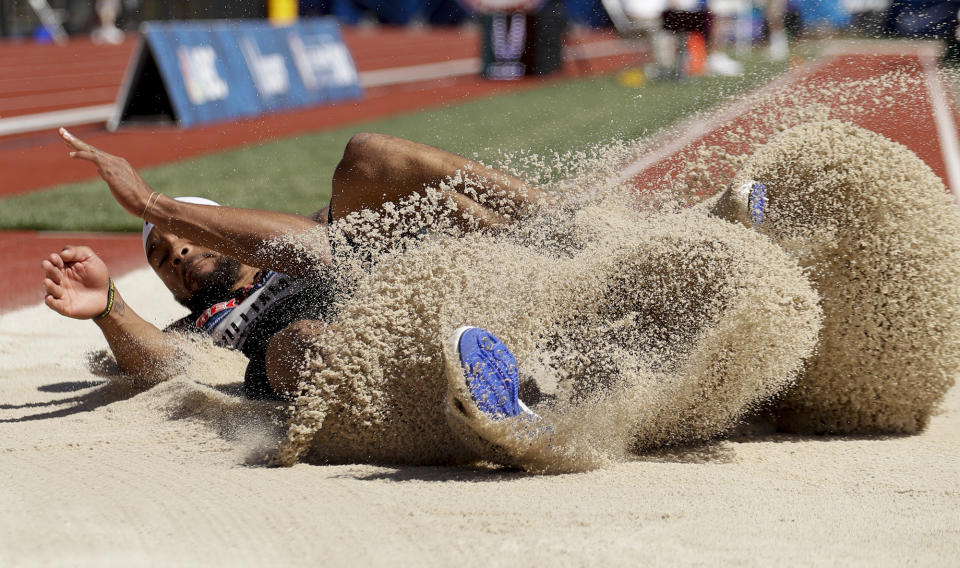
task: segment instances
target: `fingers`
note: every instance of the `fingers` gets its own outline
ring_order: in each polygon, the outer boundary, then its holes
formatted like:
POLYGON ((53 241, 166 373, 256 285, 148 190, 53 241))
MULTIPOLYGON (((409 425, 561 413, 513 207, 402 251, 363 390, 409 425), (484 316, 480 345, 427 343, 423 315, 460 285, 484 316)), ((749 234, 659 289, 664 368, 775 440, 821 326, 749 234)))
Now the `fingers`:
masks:
POLYGON ((64 263, 70 262, 74 261, 77 254, 76 247, 69 245, 63 247, 62 251, 58 255, 64 263))
POLYGON ((65 299, 55 297, 49 294, 47 294, 44 299, 44 303, 50 308, 56 312, 62 315, 67 315, 68 305, 65 299))
POLYGON ((93 162, 99 162, 100 155, 96 152, 83 150, 84 151, 78 151, 70 152, 69 157, 76 159, 80 159, 93 162))
POLYGON ((66 245, 59 255, 63 262, 66 263, 82 261, 88 258, 94 254, 91 248, 84 246, 78 246, 66 245))
POLYGON ((53 253, 49 256, 48 260, 51 264, 60 269, 66 268, 63 260, 59 254, 53 253))
MULTIPOLYGON (((53 282, 58 285, 62 283, 62 272, 60 267, 58 267, 49 260, 42 261, 42 266, 44 270, 44 276, 53 282)), ((51 255, 52 258, 55 255, 51 255)))
POLYGON ((58 132, 62 139, 70 146, 79 151, 97 152, 97 149, 76 137, 64 128, 60 128, 58 132))
POLYGON ((42 264, 45 274, 43 282, 45 293, 45 299, 50 307, 54 307, 49 300, 59 300, 63 297, 64 291, 62 285, 63 274, 61 270, 62 262, 57 254, 51 254, 49 260, 44 260, 42 264), (61 265, 59 268, 56 264, 58 261, 61 265))
POLYGON ((47 296, 53 297, 55 299, 60 299, 63 297, 64 291, 63 287, 59 285, 49 278, 45 278, 43 282, 44 288, 47 296))

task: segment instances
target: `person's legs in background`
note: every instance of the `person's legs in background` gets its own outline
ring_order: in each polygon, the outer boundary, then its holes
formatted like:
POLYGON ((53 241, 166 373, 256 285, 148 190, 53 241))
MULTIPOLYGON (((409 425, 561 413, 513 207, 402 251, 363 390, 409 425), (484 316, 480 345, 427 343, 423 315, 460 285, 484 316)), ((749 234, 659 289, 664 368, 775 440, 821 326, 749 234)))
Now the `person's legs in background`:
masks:
POLYGON ((765 0, 766 18, 768 29, 769 41, 767 51, 768 56, 771 60, 778 61, 782 61, 787 59, 789 55, 789 49, 785 25, 786 0, 765 0))
POLYGON ((725 76, 738 76, 743 74, 743 65, 729 56, 727 52, 731 42, 733 27, 737 17, 742 13, 741 4, 748 0, 709 0, 706 5, 711 14, 711 23, 709 35, 707 39, 708 47, 707 66, 710 74, 725 76))

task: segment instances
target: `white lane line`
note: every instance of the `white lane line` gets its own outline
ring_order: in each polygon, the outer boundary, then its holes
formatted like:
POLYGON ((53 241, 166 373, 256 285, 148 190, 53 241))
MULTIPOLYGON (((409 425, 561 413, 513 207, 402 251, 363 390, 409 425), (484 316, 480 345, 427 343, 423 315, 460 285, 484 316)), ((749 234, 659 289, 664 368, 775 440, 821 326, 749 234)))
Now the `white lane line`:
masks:
MULTIPOLYGON (((359 72, 361 86, 367 88, 411 83, 469 75, 478 75, 481 69, 482 62, 480 58, 465 58, 449 61, 359 72)), ((566 60, 581 60, 639 53, 637 47, 624 40, 612 39, 566 47, 564 54, 566 60)))
POLYGON ((899 55, 903 56, 918 55, 929 55, 937 58, 944 48, 942 42, 938 40, 870 40, 859 39, 855 40, 834 40, 827 42, 822 55, 864 55, 869 56, 888 55, 899 55))
POLYGON ((436 63, 424 64, 395 68, 359 72, 360 84, 365 88, 394 85, 440 79, 479 73, 481 63, 479 58, 467 58, 436 63))
POLYGON ((579 60, 613 56, 631 54, 638 54, 643 53, 636 43, 623 39, 611 39, 593 42, 568 45, 564 50, 564 55, 566 59, 579 60))
POLYGON ((923 57, 921 60, 925 75, 925 82, 933 109, 933 116, 947 173, 947 184, 956 199, 960 204, 960 143, 957 136, 957 130, 952 110, 934 59, 930 57, 923 57))
POLYGON ((0 136, 10 135, 49 129, 59 126, 73 126, 81 124, 86 124, 104 122, 111 116, 114 108, 113 104, 94 106, 13 117, 0 120, 0 136))
POLYGON ((743 115, 766 98, 784 90, 788 85, 798 83, 804 77, 811 74, 825 64, 830 58, 822 57, 812 62, 787 72, 771 82, 754 90, 730 103, 721 103, 721 109, 705 118, 702 114, 698 114, 666 129, 662 133, 642 142, 643 146, 647 151, 621 171, 617 182, 622 183, 636 176, 644 170, 665 159, 676 154, 684 148, 720 128, 733 119, 743 115))

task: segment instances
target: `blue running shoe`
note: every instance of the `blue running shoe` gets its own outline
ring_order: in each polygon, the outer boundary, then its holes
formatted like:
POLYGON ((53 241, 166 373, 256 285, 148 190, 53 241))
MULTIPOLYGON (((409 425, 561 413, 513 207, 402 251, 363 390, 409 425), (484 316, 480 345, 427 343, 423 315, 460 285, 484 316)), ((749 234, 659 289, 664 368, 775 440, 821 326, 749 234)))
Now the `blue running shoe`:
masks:
POLYGON ((750 180, 738 186, 731 186, 724 195, 718 208, 720 216, 740 223, 748 227, 758 228, 763 222, 765 217, 768 202, 766 186, 761 182, 750 180))
POLYGON ((703 205, 709 214, 751 228, 757 228, 765 222, 769 202, 767 189, 764 183, 753 180, 749 180, 739 185, 731 185, 724 191, 704 201, 703 205))
POLYGON ((749 193, 747 199, 747 206, 752 223, 754 227, 760 226, 764 220, 768 201, 766 188, 763 183, 755 181, 751 181, 744 185, 749 185, 749 193))
POLYGON ((518 397, 519 376, 517 362, 508 347, 493 334, 483 329, 470 326, 465 326, 456 330, 451 337, 451 345, 456 347, 471 395, 478 409, 489 417, 496 420, 523 414, 535 415, 518 397))

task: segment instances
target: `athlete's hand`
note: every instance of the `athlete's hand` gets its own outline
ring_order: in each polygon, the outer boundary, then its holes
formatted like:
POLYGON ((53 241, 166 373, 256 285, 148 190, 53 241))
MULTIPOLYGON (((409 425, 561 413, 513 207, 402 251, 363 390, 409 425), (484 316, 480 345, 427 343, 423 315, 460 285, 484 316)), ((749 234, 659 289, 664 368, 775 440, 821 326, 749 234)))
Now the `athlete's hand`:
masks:
POLYGON ((77 319, 88 319, 98 316, 106 309, 108 297, 109 281, 107 266, 89 247, 66 246, 61 252, 52 254, 42 262, 45 277, 43 283, 46 292, 45 301, 46 305, 61 315, 77 319))
POLYGON ((70 154, 71 158, 86 160, 97 166, 100 176, 107 184, 117 202, 128 212, 138 217, 142 215, 148 199, 152 193, 151 189, 132 166, 123 158, 106 153, 75 137, 64 128, 59 128, 60 137, 73 149, 70 154))

